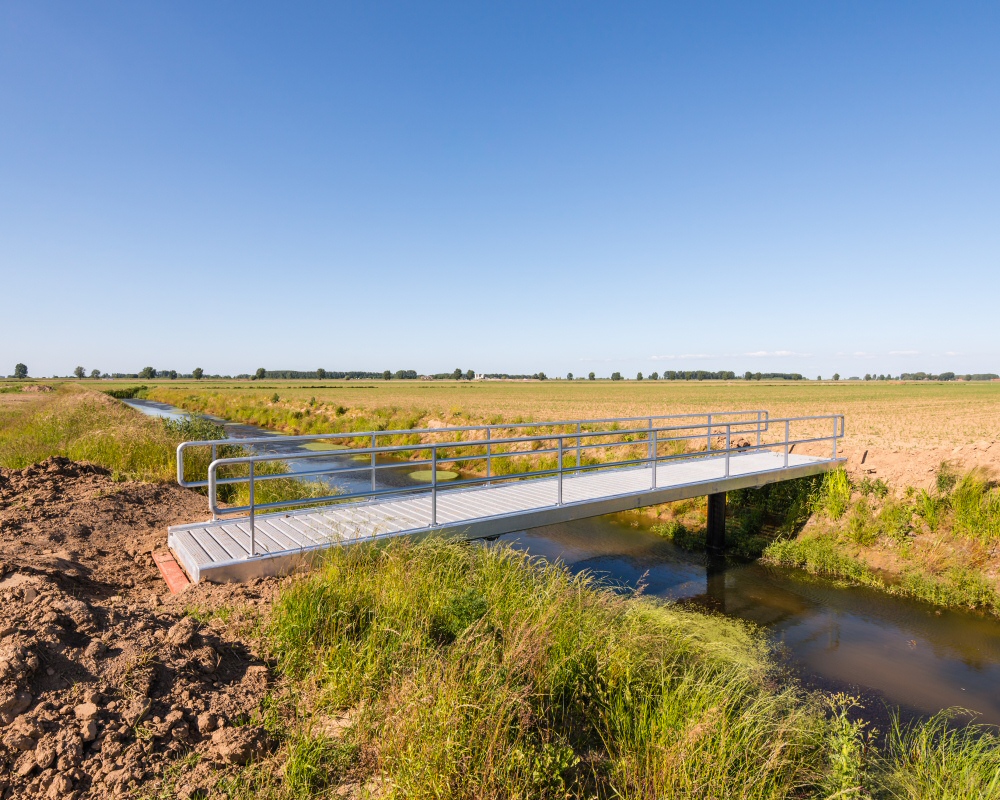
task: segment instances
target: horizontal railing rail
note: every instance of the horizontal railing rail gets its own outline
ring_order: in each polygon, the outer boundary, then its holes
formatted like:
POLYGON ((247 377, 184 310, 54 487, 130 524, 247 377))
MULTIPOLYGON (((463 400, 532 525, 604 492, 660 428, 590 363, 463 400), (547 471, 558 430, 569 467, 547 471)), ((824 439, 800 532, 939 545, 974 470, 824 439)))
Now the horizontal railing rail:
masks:
POLYGON ((190 488, 208 487, 208 480, 187 480, 185 470, 185 453, 192 448, 211 447, 211 461, 215 461, 219 447, 232 446, 250 446, 260 444, 292 444, 300 442, 346 440, 368 438, 373 440, 373 447, 377 447, 377 440, 392 436, 435 435, 473 431, 486 431, 486 440, 491 440, 493 431, 564 427, 588 425, 621 424, 643 422, 650 428, 655 421, 690 419, 706 419, 708 423, 727 417, 746 416, 740 423, 754 426, 754 430, 758 435, 769 431, 769 416, 767 410, 746 410, 670 415, 535 422, 507 423, 430 428, 320 434, 276 435, 235 439, 190 441, 181 443, 177 449, 177 480, 179 485, 190 488))
POLYGON ((189 481, 181 485, 207 487, 212 516, 249 513, 250 529, 250 556, 255 556, 255 516, 259 512, 356 500, 427 493, 431 498, 427 528, 438 528, 437 501, 440 492, 504 482, 556 477, 556 506, 563 506, 563 477, 592 471, 651 466, 651 489, 657 489, 657 465, 683 460, 724 459, 724 477, 730 477, 731 456, 778 449, 783 452, 782 464, 772 469, 788 468, 791 450, 798 445, 830 443, 830 461, 837 461, 837 442, 845 436, 845 418, 840 414, 772 419, 765 410, 537 423, 523 423, 391 431, 379 431, 189 442, 178 447, 179 483, 183 475, 182 452, 192 447, 213 447, 205 481, 189 481), (294 497, 260 503, 256 501, 257 484, 272 480, 344 475, 370 472, 371 482, 364 490, 310 497, 294 497), (372 446, 335 450, 260 453, 218 458, 218 447, 257 443, 306 442, 327 439, 370 439, 372 446), (270 462, 307 461, 332 458, 364 459, 363 464, 260 474, 257 466, 270 462), (429 467, 430 482, 411 486, 378 488, 376 477, 379 471, 429 467), (378 445, 378 437, 421 434, 443 435, 485 430, 483 438, 378 445), (497 460, 555 456, 555 466, 499 473, 492 466, 497 460), (442 485, 437 476, 442 463, 457 468, 474 461, 485 466, 485 475, 464 475, 442 485), (248 504, 221 507, 218 487, 248 483, 248 504), (583 463, 587 450, 608 450, 642 447, 642 455, 583 463), (574 429, 509 436, 493 436, 493 432, 568 427, 574 429), (219 473, 233 467, 244 467, 247 474, 228 476, 219 473), (792 425, 808 425, 811 429, 793 438, 792 425), (643 427, 622 428, 625 423, 645 422, 643 427), (406 460, 377 461, 381 458, 411 457, 406 460), (763 436, 773 429, 778 431, 777 438, 763 436), (734 437, 754 436, 753 442, 743 438, 734 443, 734 437), (413 459, 417 453, 428 453, 428 457, 413 459), (730 419, 753 414, 749 419, 730 419), (514 446, 530 449, 499 449, 514 446), (470 449, 485 452, 461 453, 470 449), (700 420, 676 424, 682 420, 700 420))

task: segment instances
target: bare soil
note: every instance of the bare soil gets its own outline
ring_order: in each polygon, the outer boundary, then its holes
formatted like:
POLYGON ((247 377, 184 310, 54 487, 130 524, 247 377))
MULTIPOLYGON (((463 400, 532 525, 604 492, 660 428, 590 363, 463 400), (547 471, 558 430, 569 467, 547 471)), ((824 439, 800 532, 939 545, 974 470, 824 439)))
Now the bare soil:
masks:
POLYGON ((205 518, 205 500, 200 495, 173 485, 114 481, 106 469, 53 457, 21 471, 0 469, 0 798, 98 798, 124 796, 194 797, 204 793, 220 774, 264 753, 271 745, 256 716, 271 681, 269 666, 255 649, 252 627, 278 587, 277 581, 193 586, 178 596, 170 595, 150 556, 165 545, 166 526, 205 518))

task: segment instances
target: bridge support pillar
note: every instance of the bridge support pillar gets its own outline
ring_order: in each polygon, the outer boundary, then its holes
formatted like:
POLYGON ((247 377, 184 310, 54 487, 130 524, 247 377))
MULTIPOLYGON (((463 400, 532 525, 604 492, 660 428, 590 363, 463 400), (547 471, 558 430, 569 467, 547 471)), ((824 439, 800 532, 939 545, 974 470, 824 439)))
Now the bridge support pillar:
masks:
POLYGON ((708 495, 707 538, 707 550, 713 554, 721 554, 725 548, 725 525, 726 503, 726 492, 713 494, 708 495))

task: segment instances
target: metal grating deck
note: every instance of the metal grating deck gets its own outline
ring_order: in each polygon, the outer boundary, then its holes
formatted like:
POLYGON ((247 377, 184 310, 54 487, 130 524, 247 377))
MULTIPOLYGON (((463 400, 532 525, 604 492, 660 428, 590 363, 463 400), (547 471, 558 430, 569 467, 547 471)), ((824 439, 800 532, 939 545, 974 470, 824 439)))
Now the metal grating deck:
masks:
POLYGON ((437 490, 437 527, 430 527, 431 501, 429 493, 409 494, 376 501, 347 502, 317 508, 258 515, 255 519, 256 556, 249 559, 250 537, 248 516, 170 527, 168 545, 193 581, 207 580, 221 582, 285 573, 308 565, 318 552, 329 547, 400 535, 423 535, 440 532, 471 538, 482 538, 567 521, 817 474, 840 466, 844 460, 791 454, 786 468, 783 454, 764 451, 730 456, 729 477, 725 475, 725 456, 658 462, 656 488, 652 487, 652 466, 598 470, 563 476, 563 505, 557 505, 557 477, 504 482, 449 491, 437 490))

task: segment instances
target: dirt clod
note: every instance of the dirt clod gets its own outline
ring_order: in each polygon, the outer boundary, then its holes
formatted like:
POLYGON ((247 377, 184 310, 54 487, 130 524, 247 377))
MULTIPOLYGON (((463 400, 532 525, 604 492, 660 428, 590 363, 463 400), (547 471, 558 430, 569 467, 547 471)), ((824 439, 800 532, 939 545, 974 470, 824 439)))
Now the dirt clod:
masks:
POLYGON ((188 609, 252 609, 274 590, 274 582, 223 586, 197 585, 175 598, 168 592, 149 554, 164 543, 167 525, 205 518, 205 498, 181 487, 116 481, 105 469, 55 457, 20 471, 0 469, 0 702, 0 797, 99 799, 145 793, 162 784, 162 796, 179 794, 172 781, 197 798, 213 778, 207 769, 184 771, 200 757, 216 769, 240 765, 263 754, 269 745, 262 729, 244 724, 259 707, 269 685, 269 670, 241 635, 214 619, 209 626, 188 615, 188 609))

